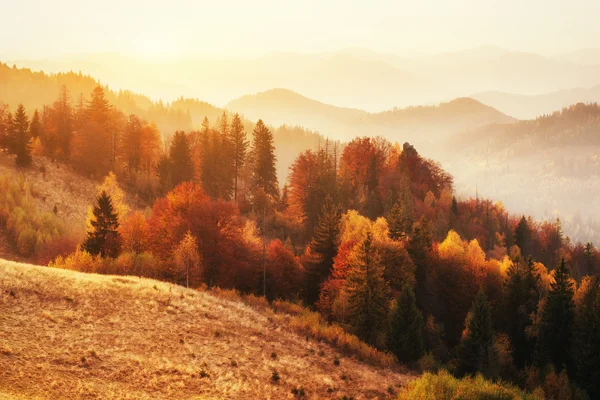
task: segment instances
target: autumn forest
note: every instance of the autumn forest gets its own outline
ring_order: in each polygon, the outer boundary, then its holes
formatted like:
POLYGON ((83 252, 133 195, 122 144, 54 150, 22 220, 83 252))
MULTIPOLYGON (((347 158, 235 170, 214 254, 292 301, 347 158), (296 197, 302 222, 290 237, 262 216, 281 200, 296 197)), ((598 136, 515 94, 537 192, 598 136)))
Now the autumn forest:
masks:
MULTIPOLYGON (((600 98, 600 52, 590 49, 555 55, 477 46, 469 21, 447 9, 438 24, 455 34, 425 42, 423 33, 411 36, 421 52, 378 52, 356 47, 331 52, 311 33, 297 38, 292 28, 270 20, 285 45, 301 49, 305 40, 320 51, 274 52, 261 56, 224 56, 231 38, 220 31, 221 52, 205 50, 201 59, 187 36, 172 41, 176 26, 159 37, 146 34, 89 39, 91 50, 66 56, 48 44, 49 57, 4 56, 21 52, 0 44, 0 398, 423 399, 540 399, 580 400, 600 398, 600 281, 599 162, 600 98), (459 42, 473 44, 473 50, 436 51, 455 48, 459 42), (445 25, 447 19, 464 25, 465 33, 445 25)), ((418 28, 407 23, 390 25, 370 8, 354 5, 339 20, 354 21, 354 28, 332 21, 341 36, 326 34, 333 45, 371 38, 370 46, 400 46, 377 30, 380 22, 391 32, 418 28), (370 29, 364 33, 356 16, 364 14, 370 29)), ((509 29, 500 37, 485 29, 482 38, 521 48, 509 29)), ((250 41, 278 48, 277 38, 245 29, 250 41)), ((76 38, 63 39, 65 48, 78 48, 76 38)), ((41 44, 22 51, 43 55, 41 44)), ((195 26, 181 11, 182 26, 195 26)), ((298 18, 310 18, 297 8, 298 18)))

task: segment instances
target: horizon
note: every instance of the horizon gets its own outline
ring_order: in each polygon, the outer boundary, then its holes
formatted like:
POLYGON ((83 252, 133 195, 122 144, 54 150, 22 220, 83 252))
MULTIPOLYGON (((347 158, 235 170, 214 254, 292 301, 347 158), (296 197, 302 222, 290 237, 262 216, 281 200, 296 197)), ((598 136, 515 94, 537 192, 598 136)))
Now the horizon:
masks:
POLYGON ((0 35, 14 39, 0 44, 0 54, 10 54, 11 58, 31 57, 35 58, 85 52, 118 52, 162 59, 178 56, 183 58, 209 54, 232 55, 256 55, 275 51, 310 52, 329 52, 350 47, 367 48, 380 53, 396 54, 411 53, 434 54, 492 45, 504 48, 553 56, 587 48, 597 48, 600 31, 594 17, 600 13, 600 4, 589 0, 577 0, 564 7, 561 1, 532 0, 524 4, 516 0, 502 2, 467 0, 448 2, 433 0, 417 3, 397 2, 382 0, 365 4, 339 2, 335 0, 283 4, 269 0, 248 3, 235 0, 217 4, 184 0, 170 2, 168 6, 138 1, 123 3, 113 0, 103 2, 102 7, 95 7, 94 3, 69 0, 56 4, 27 0, 8 5, 4 10, 10 17, 0 27, 0 35))

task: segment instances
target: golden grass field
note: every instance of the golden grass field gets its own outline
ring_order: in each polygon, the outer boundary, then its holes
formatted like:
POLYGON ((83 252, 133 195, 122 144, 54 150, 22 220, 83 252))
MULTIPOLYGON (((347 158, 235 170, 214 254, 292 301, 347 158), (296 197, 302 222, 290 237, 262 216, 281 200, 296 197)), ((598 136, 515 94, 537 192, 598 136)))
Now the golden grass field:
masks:
POLYGON ((397 367, 383 369, 362 363, 321 342, 300 335, 269 310, 262 312, 238 301, 232 301, 203 292, 148 279, 89 274, 0 260, 0 399, 10 398, 75 399, 83 398, 172 399, 277 399, 390 398, 413 378, 400 372, 397 367), (274 371, 279 375, 279 381, 272 380, 274 371))

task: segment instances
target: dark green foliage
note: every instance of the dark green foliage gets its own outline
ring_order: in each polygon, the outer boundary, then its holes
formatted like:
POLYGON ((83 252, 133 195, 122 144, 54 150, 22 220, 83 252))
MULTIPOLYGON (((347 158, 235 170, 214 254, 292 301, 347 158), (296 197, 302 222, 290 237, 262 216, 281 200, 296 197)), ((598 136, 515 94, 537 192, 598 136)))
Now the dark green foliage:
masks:
POLYGON ((585 291, 579 300, 577 306, 575 320, 575 331, 573 341, 573 354, 575 375, 579 384, 586 389, 591 398, 600 398, 600 277, 587 278, 585 291))
POLYGON ((429 223, 425 216, 422 216, 420 221, 413 227, 413 231, 408 243, 407 249, 410 256, 415 265, 415 270, 416 286, 415 291, 418 307, 427 314, 431 313, 431 309, 432 301, 429 287, 431 260, 430 254, 433 240, 429 228, 429 223))
POLYGON ((142 123, 138 117, 132 114, 129 117, 126 124, 123 137, 123 144, 127 166, 130 172, 139 170, 141 162, 142 146, 142 123))
POLYGON ((519 258, 513 261, 513 265, 508 270, 504 290, 504 310, 502 316, 505 322, 506 329, 513 347, 513 357, 517 366, 521 368, 532 361, 532 354, 534 345, 534 341, 526 334, 526 328, 533 324, 532 318, 532 314, 536 311, 541 291, 541 286, 539 274, 535 271, 533 260, 529 258, 526 264, 519 258))
POLYGON ((275 148, 273 142, 273 136, 271 132, 265 125, 262 120, 259 119, 253 132, 254 136, 252 149, 253 167, 253 183, 256 191, 261 188, 273 201, 278 198, 278 183, 275 164, 276 160, 275 153, 275 148))
POLYGON ((341 216, 338 208, 333 202, 331 197, 327 196, 323 205, 313 237, 309 245, 308 259, 305 266, 307 273, 307 282, 306 299, 309 304, 313 304, 318 299, 320 286, 330 274, 333 263, 338 247, 338 237, 339 233, 341 216))
POLYGON ((9 151, 16 155, 16 164, 19 166, 26 166, 30 165, 32 160, 31 155, 31 137, 29 131, 29 121, 24 108, 22 104, 20 104, 17 109, 13 119, 12 125, 9 134, 9 142, 10 144, 9 151))
POLYGON ((465 329, 458 348, 458 369, 461 375, 471 375, 480 372, 486 377, 495 377, 497 374, 497 355, 494 346, 494 337, 490 307, 484 292, 480 290, 475 299, 465 322, 465 329))
POLYGON ((519 247, 523 256, 527 256, 530 255, 531 249, 530 250, 531 232, 530 228, 528 225, 527 219, 523 216, 515 229, 514 238, 515 245, 519 247))
POLYGON ((33 138, 37 138, 42 136, 42 127, 39 113, 37 109, 36 108, 32 117, 29 129, 30 136, 33 138))
POLYGON ((574 287, 567 267, 563 258, 560 265, 554 272, 554 280, 552 283, 542 311, 541 318, 535 352, 535 362, 539 367, 543 367, 550 363, 557 371, 561 371, 563 367, 571 367, 571 360, 569 349, 573 335, 574 313, 574 287))
POLYGON ((410 363, 418 360, 424 353, 424 321, 423 316, 416 304, 416 299, 411 285, 405 284, 397 301, 396 307, 393 314, 388 338, 388 349, 394 353, 400 361, 410 363))
POLYGON ((384 267, 381 263, 381 257, 372 244, 372 236, 369 231, 366 238, 359 246, 355 255, 350 261, 350 270, 347 281, 348 307, 350 324, 358 337, 370 344, 376 344, 387 323, 390 289, 384 278, 384 267))
POLYGON ((91 222, 92 228, 87 234, 87 237, 82 246, 82 249, 93 255, 100 255, 103 257, 117 257, 121 248, 121 238, 118 229, 119 225, 118 216, 114 210, 111 197, 104 191, 97 197, 97 203, 93 211, 94 218, 91 222))
POLYGON ((191 151, 186 134, 182 131, 177 131, 171 140, 171 144, 169 150, 170 171, 171 183, 174 186, 186 181, 191 181, 194 173, 194 169, 191 156, 191 151))

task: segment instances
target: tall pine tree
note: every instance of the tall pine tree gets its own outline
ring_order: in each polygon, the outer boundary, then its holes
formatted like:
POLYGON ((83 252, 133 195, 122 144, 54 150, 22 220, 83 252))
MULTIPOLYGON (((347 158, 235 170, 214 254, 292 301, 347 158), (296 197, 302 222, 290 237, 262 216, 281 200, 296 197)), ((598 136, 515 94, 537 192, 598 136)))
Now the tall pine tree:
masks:
POLYGON ((348 295, 348 315, 351 326, 358 337, 370 344, 378 344, 381 335, 387 326, 387 319, 389 311, 390 295, 390 288, 384 277, 384 267, 381 262, 380 254, 372 245, 372 232, 368 232, 365 240, 356 248, 349 261, 349 271, 346 283, 346 291, 348 295))
POLYGON ((536 310, 541 291, 541 287, 540 276, 535 270, 533 261, 530 256, 526 264, 519 256, 513 261, 513 265, 508 270, 504 290, 504 310, 503 314, 507 332, 514 350, 513 357, 516 365, 521 368, 532 361, 532 357, 534 342, 526 333, 526 327, 533 325, 532 316, 536 310))
POLYGON ((273 142, 273 136, 271 132, 266 126, 263 121, 259 119, 253 132, 254 135, 253 140, 252 154, 254 166, 253 169, 253 178, 255 190, 261 189, 273 200, 278 199, 278 183, 275 164, 276 160, 275 153, 275 148, 273 142))
POLYGON ((497 376, 497 355, 494 345, 494 337, 490 307, 484 292, 480 290, 473 303, 465 322, 465 329, 458 348, 459 373, 464 374, 474 374, 478 372, 489 378, 497 376))
POLYGON ((30 136, 33 138, 38 138, 42 136, 42 128, 41 121, 39 113, 37 109, 35 109, 34 113, 31 120, 29 130, 30 136))
POLYGON ((574 285, 569 273, 568 269, 563 258, 560 265, 554 272, 554 279, 551 285, 542 311, 535 352, 535 359, 536 363, 539 367, 543 367, 549 364, 553 365, 556 370, 560 371, 565 367, 571 367, 571 358, 569 352, 569 348, 573 334, 573 327, 575 315, 574 308, 574 285))
POLYGON ((248 145, 246 138, 246 134, 243 127, 240 116, 236 113, 233 118, 231 124, 230 133, 232 149, 232 153, 234 164, 234 200, 237 200, 238 188, 238 181, 240 178, 240 173, 244 163, 245 162, 246 152, 248 145))
POLYGON ((424 353, 424 331, 425 325, 423 316, 416 304, 416 300, 413 289, 410 285, 405 284, 398 299, 392 318, 388 340, 388 349, 394 353, 401 362, 413 362, 418 360, 424 353))
POLYGON ((591 398, 600 398, 600 277, 587 277, 582 284, 584 292, 580 297, 577 303, 576 307, 575 330, 573 344, 573 356, 575 364, 574 368, 577 381, 584 387, 591 398))
POLYGON ((186 181, 190 181, 193 179, 194 173, 191 151, 187 135, 182 131, 177 131, 172 138, 169 150, 170 172, 171 182, 174 187, 181 183, 186 181))
POLYGON ((11 152, 16 155, 16 164, 19 166, 26 166, 30 165, 32 160, 31 155, 32 146, 31 143, 31 138, 29 128, 29 121, 23 105, 19 104, 14 116, 10 134, 11 152))
POLYGON ((308 247, 308 260, 305 265, 307 282, 306 299, 309 304, 313 304, 318 299, 320 286, 330 274, 334 259, 338 249, 338 237, 339 233, 341 216, 338 208, 334 203, 331 197, 327 196, 323 205, 313 237, 308 247))
POLYGON ((94 217, 91 222, 92 228, 87 234, 87 237, 82 246, 83 250, 93 255, 100 255, 103 257, 117 257, 121 248, 121 238, 118 229, 119 227, 118 216, 114 209, 111 197, 103 190, 97 198, 97 203, 93 210, 94 217))

